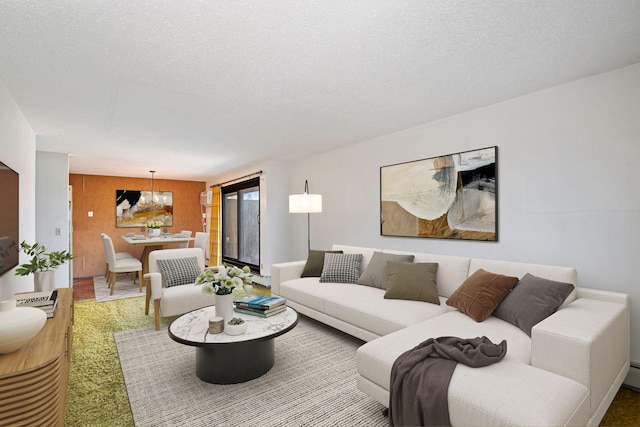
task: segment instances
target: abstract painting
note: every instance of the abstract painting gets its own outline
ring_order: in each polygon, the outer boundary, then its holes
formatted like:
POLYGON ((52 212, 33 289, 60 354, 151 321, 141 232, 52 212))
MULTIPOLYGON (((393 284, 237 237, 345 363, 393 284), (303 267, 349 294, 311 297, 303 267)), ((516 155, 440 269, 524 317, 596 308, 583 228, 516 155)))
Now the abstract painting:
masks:
POLYGON ((380 228, 382 236, 395 236, 474 240, 497 241, 497 183, 496 178, 497 146, 485 148, 381 167, 380 172, 380 228))
POLYGON ((162 222, 163 226, 169 227, 173 225, 173 192, 162 191, 128 190, 116 190, 116 227, 121 228, 134 227, 139 228, 146 227, 147 221, 153 220, 162 222))

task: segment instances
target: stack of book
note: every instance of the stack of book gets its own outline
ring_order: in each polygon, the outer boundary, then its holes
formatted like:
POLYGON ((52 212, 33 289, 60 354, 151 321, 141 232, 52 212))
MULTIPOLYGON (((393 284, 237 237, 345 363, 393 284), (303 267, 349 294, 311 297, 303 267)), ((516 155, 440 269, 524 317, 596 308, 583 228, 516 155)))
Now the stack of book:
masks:
POLYGON ((269 317, 282 312, 286 311, 286 299, 280 297, 270 296, 251 295, 235 302, 235 307, 234 309, 236 312, 264 317, 269 317))
POLYGON ((54 317, 57 306, 58 298, 57 300, 58 293, 57 289, 52 291, 42 292, 35 292, 19 294, 15 296, 17 307, 36 307, 46 312, 48 318, 54 317))

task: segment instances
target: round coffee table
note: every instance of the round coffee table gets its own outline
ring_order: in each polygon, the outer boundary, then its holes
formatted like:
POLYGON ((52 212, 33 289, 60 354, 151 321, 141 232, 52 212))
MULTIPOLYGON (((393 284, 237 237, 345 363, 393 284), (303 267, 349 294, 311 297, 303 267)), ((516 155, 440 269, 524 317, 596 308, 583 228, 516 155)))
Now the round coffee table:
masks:
POLYGON ((259 377, 269 371, 274 363, 274 338, 279 336, 291 330, 298 323, 298 314, 294 309, 287 307, 286 311, 266 318, 240 313, 234 313, 234 317, 243 318, 247 324, 247 331, 241 335, 213 334, 209 333, 208 328, 209 319, 215 316, 215 307, 211 306, 189 312, 172 321, 168 329, 169 336, 175 341, 187 345, 196 347, 196 375, 202 380, 210 383, 221 384, 231 384, 245 382, 259 377))

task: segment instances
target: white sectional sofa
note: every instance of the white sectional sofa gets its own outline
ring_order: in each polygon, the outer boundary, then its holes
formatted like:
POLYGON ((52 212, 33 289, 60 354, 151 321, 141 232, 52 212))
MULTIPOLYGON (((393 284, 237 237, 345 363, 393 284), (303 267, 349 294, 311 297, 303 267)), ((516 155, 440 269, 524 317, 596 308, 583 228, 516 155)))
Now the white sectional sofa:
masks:
POLYGON ((599 424, 629 369, 629 297, 625 294, 576 287, 557 311, 533 327, 530 336, 512 324, 493 316, 479 322, 447 305, 446 301, 467 278, 479 269, 495 273, 521 278, 528 273, 541 278, 577 285, 577 272, 571 268, 349 246, 334 245, 333 250, 363 255, 359 273, 364 272, 375 252, 415 255, 414 263, 437 263, 437 288, 440 305, 420 301, 383 298, 386 290, 357 284, 320 282, 318 277, 300 277, 306 261, 274 264, 272 268, 272 293, 286 298, 290 306, 305 315, 366 341, 356 352, 358 388, 385 406, 389 404, 390 376, 393 363, 398 356, 427 339, 448 336, 467 338, 486 336, 496 344, 506 339, 508 348, 505 358, 498 363, 482 368, 472 368, 459 364, 451 378, 448 394, 449 415, 452 426, 489 425, 512 426, 595 426, 599 424))

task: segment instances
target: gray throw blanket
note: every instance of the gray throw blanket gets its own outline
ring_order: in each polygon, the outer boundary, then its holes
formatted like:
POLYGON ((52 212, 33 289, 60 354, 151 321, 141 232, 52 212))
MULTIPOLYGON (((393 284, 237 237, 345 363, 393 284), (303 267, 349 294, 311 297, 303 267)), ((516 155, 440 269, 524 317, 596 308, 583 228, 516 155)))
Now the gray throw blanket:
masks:
POLYGON ((431 338, 399 356, 392 367, 389 412, 389 426, 450 426, 447 396, 451 377, 458 362, 474 368, 486 366, 500 361, 506 354, 508 344, 504 340, 499 344, 494 344, 486 337, 479 337, 471 339, 465 339, 454 337, 431 338))

